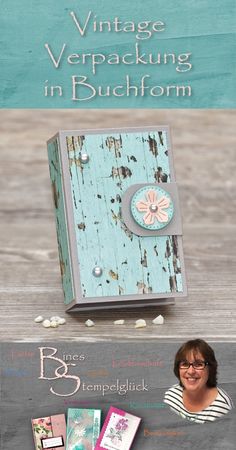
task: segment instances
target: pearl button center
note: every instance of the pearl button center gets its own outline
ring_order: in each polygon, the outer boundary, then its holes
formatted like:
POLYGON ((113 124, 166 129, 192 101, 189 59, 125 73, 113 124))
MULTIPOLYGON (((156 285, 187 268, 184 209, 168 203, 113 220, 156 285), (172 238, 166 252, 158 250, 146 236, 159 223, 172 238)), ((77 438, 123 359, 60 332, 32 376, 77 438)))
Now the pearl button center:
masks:
POLYGON ((155 204, 151 204, 149 207, 150 212, 154 213, 157 212, 158 208, 159 207, 155 204))

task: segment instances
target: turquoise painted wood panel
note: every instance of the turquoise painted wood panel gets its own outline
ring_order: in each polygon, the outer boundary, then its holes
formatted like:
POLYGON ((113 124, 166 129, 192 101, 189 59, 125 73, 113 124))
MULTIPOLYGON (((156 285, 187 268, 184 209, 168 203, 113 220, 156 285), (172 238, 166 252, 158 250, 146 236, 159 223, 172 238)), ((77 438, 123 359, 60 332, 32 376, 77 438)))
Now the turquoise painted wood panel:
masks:
POLYGON ((122 198, 127 188, 136 183, 153 183, 160 182, 165 183, 173 181, 168 154, 167 132, 127 132, 107 134, 92 134, 67 136, 66 140, 70 177, 71 194, 75 227, 77 251, 80 264, 80 276, 83 298, 104 297, 155 293, 162 294, 179 293, 183 291, 183 283, 177 236, 137 236, 129 230, 122 219, 121 208, 122 198), (93 276, 92 271, 95 266, 101 267, 103 272, 100 277, 93 276), (84 153, 90 156, 87 164, 82 164, 80 156, 84 153))
POLYGON ((53 197, 55 209, 55 214, 57 237, 59 254, 60 268, 65 301, 67 305, 74 299, 73 278, 72 279, 71 264, 69 251, 68 236, 64 199, 64 194, 62 184, 62 172, 60 160, 60 156, 57 139, 48 143, 48 153, 50 176, 51 180, 53 197))

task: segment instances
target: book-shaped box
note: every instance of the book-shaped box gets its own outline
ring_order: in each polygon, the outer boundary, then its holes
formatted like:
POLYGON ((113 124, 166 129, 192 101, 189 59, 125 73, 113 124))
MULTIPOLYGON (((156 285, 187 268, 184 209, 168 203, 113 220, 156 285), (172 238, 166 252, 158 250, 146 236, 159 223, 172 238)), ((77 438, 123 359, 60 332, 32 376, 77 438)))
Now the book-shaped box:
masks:
POLYGON ((48 449, 51 450, 65 450, 66 438, 66 423, 64 414, 58 414, 60 415, 55 415, 31 420, 34 439, 35 445, 35 449, 38 450, 48 449))
POLYGON ((93 409, 82 409, 68 408, 67 425, 67 429, 66 450, 73 450, 78 449, 94 450, 98 437, 100 433, 101 423, 101 410, 93 409))
POLYGON ((141 420, 139 417, 133 415, 121 410, 114 407, 110 407, 95 448, 95 450, 130 450, 131 446, 141 420))
POLYGON ((178 191, 175 179, 168 126, 141 129, 101 130, 90 131, 80 130, 60 132, 48 142, 48 150, 50 173, 55 209, 60 264, 65 303, 68 311, 131 306, 146 306, 152 304, 167 304, 174 303, 174 297, 186 296, 186 287, 182 240, 182 231, 178 191))

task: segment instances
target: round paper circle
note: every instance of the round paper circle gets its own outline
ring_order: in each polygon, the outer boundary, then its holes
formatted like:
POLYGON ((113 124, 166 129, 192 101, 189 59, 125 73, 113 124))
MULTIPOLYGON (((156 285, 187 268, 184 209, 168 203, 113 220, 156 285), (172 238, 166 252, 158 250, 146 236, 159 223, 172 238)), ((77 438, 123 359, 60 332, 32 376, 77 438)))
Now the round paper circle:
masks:
POLYGON ((169 224, 172 219, 174 212, 174 207, 172 199, 170 194, 166 191, 158 186, 151 185, 153 186, 145 186, 137 190, 133 196, 131 200, 131 213, 136 223, 143 228, 151 230, 157 230, 161 229, 165 227, 169 224))

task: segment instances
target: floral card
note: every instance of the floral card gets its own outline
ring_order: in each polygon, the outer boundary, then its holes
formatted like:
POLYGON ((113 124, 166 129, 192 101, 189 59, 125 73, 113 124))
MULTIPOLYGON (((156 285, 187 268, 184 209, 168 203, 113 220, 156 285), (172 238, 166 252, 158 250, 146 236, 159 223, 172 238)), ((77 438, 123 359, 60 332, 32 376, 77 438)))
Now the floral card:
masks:
POLYGON ((94 450, 98 438, 100 433, 101 423, 101 410, 91 409, 77 409, 70 408, 68 410, 67 431, 67 435, 66 450, 94 450))
POLYGON ((130 450, 131 446, 141 420, 141 418, 130 414, 117 408, 111 407, 109 410, 104 424, 100 435, 96 445, 95 450, 130 450))
POLYGON ((41 418, 32 419, 32 426, 35 445, 35 449, 38 450, 48 449, 49 450, 65 450, 66 430, 66 423, 64 414, 60 414, 41 418))

